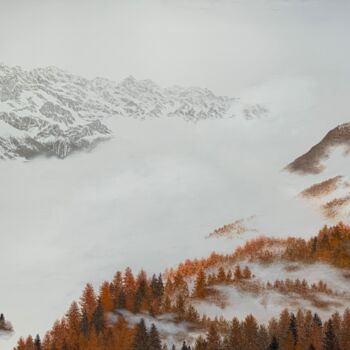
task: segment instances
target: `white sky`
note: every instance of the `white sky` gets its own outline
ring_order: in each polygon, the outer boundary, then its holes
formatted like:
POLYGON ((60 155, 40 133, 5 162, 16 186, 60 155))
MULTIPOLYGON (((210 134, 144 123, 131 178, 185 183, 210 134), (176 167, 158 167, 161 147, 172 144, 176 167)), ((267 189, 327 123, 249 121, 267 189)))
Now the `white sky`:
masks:
POLYGON ((104 76, 118 81, 131 74, 138 78, 150 78, 163 85, 196 85, 208 87, 219 93, 236 94, 243 88, 260 83, 274 76, 312 76, 339 77, 349 73, 350 50, 348 43, 348 20, 350 16, 350 3, 346 0, 246 0, 242 1, 226 0, 209 1, 205 0, 134 0, 128 1, 104 0, 0 0, 0 26, 1 38, 0 45, 1 59, 5 64, 32 67, 54 65, 87 77, 104 76))
MULTIPOLYGON (((0 277, 0 308, 13 322, 18 336, 48 329, 55 318, 63 315, 71 300, 78 297, 83 286, 89 279, 97 283, 128 265, 157 272, 186 258, 208 254, 213 248, 225 252, 240 242, 212 241, 202 239, 214 229, 242 217, 256 215, 258 232, 279 235, 312 235, 324 223, 316 212, 294 198, 296 194, 314 181, 340 174, 343 159, 336 163, 338 167, 315 179, 297 177, 279 171, 288 163, 316 142, 332 127, 349 120, 348 105, 350 75, 348 34, 350 30, 350 2, 338 0, 280 1, 274 0, 218 1, 142 0, 133 1, 41 0, 0 0, 0 61, 8 65, 19 65, 27 68, 54 65, 89 78, 102 76, 119 81, 130 74, 139 79, 149 78, 163 86, 178 84, 187 86, 194 85, 211 88, 217 93, 240 97, 249 102, 262 102, 270 111, 270 116, 264 120, 248 122, 241 120, 207 121, 195 125, 181 121, 155 121, 149 122, 119 121, 116 127, 116 139, 99 146, 92 154, 77 154, 65 160, 39 159, 29 163, 5 162, 0 163, 0 219, 1 234, 0 277)), ((11 349, 11 341, 1 344, 0 348, 11 349)))

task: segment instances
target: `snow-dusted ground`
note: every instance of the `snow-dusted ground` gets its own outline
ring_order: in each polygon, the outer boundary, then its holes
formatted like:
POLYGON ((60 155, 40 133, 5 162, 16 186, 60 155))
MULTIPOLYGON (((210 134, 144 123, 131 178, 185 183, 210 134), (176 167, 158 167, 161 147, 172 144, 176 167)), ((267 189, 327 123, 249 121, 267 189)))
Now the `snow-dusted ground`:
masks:
POLYGON ((153 317, 149 315, 145 314, 133 314, 125 310, 110 315, 109 319, 112 323, 117 321, 118 317, 122 316, 128 321, 130 325, 134 325, 140 322, 141 319, 143 319, 148 330, 150 329, 153 323, 156 327, 160 334, 162 341, 166 342, 170 348, 174 344, 178 345, 182 344, 185 339, 188 344, 194 343, 196 338, 204 332, 201 331, 196 327, 192 324, 187 322, 179 322, 175 320, 175 315, 171 314, 165 314, 158 317, 153 317))
POLYGON ((134 268, 145 268, 149 271, 159 272, 187 258, 206 256, 213 250, 228 252, 255 233, 230 241, 204 238, 213 229, 233 220, 255 214, 258 233, 281 235, 295 234, 307 236, 316 233, 322 221, 319 215, 292 194, 305 185, 302 180, 280 172, 287 157, 270 142, 272 135, 277 142, 294 141, 277 133, 278 122, 273 116, 268 120, 247 122, 242 120, 218 120, 192 124, 179 120, 161 120, 143 121, 118 120, 120 137, 102 145, 92 153, 74 155, 66 160, 40 159, 27 163, 5 162, 0 164, 1 190, 0 196, 2 236, 6 246, 0 259, 7 262, 0 272, 0 278, 7 286, 1 290, 2 310, 13 322, 17 336, 39 331, 44 332, 55 319, 64 313, 71 301, 79 296, 84 284, 89 280, 97 284, 104 279, 110 279, 117 269, 123 269, 128 265, 134 268), (39 305, 43 313, 36 313, 39 305))
POLYGON ((259 292, 249 292, 235 285, 217 285, 212 287, 219 291, 222 296, 222 300, 223 304, 210 302, 209 300, 198 302, 195 305, 197 310, 201 315, 205 314, 210 317, 223 316, 228 319, 235 317, 243 320, 247 315, 252 314, 261 322, 267 322, 272 317, 278 317, 282 310, 287 308, 291 311, 296 312, 299 308, 311 310, 318 313, 324 320, 337 310, 340 314, 349 306, 350 298, 349 292, 350 284, 350 279, 345 277, 346 271, 332 267, 328 265, 319 263, 306 265, 302 264, 282 262, 270 264, 265 264, 242 262, 241 266, 249 266, 255 277, 252 281, 264 283, 269 282, 273 284, 275 280, 284 280, 289 279, 294 281, 298 278, 301 282, 304 278, 310 285, 322 281, 338 295, 329 295, 322 293, 316 293, 317 298, 323 302, 330 303, 325 307, 316 307, 311 301, 304 297, 295 293, 284 294, 276 290, 262 290, 259 292))

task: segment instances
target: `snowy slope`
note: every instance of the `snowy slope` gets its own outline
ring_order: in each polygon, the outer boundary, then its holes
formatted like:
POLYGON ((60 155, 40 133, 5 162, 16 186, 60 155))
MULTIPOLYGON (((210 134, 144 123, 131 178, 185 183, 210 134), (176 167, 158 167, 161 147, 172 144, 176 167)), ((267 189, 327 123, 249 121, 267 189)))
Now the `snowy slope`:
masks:
MULTIPOLYGON (((348 271, 336 268, 326 264, 317 263, 306 265, 295 263, 281 262, 269 264, 265 264, 242 261, 242 266, 249 266, 254 275, 252 280, 243 284, 218 284, 211 287, 219 293, 220 297, 213 300, 209 299, 197 301, 195 306, 200 315, 206 315, 212 318, 222 316, 226 319, 238 318, 242 320, 249 314, 253 314, 259 322, 266 323, 273 317, 278 317, 281 312, 287 308, 291 311, 296 312, 300 309, 307 310, 318 313, 322 318, 326 319, 336 312, 343 313, 350 301, 348 271), (288 280, 293 282, 305 280, 309 286, 313 284, 317 285, 321 280, 331 289, 332 293, 316 291, 305 294, 293 291, 283 292, 274 288, 266 288, 267 281, 273 285, 275 281, 283 281, 288 280)), ((235 268, 228 266, 225 268, 235 268)))
POLYGON ((64 158, 76 150, 91 149, 99 142, 113 137, 113 131, 107 126, 109 117, 129 117, 142 120, 149 118, 176 117, 195 122, 206 119, 215 119, 234 116, 238 111, 245 119, 249 120, 263 116, 268 112, 262 105, 241 105, 238 99, 214 95, 210 90, 195 87, 187 88, 178 87, 162 88, 150 80, 138 81, 132 77, 128 77, 119 84, 103 78, 89 80, 65 72, 54 67, 26 71, 19 67, 10 67, 0 64, 0 159, 29 159, 39 155, 53 155, 64 158))

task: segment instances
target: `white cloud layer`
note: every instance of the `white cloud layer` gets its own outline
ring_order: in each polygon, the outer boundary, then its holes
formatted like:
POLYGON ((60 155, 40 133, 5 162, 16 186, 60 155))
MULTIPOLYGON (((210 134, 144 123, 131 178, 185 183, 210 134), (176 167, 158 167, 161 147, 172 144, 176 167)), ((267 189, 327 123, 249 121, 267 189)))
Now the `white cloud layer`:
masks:
MULTIPOLYGON (((204 2, 188 5, 171 1, 134 2, 106 1, 104 7, 97 1, 1 1, 0 30, 4 34, 0 44, 1 59, 7 64, 18 64, 30 67, 54 64, 86 76, 102 75, 117 80, 131 74, 139 78, 151 78, 163 85, 181 84, 207 86, 216 92, 240 97, 248 102, 258 102, 268 106, 270 113, 266 119, 249 121, 241 119, 211 120, 193 124, 178 120, 155 120, 149 121, 117 120, 114 126, 117 136, 113 141, 101 144, 93 153, 73 155, 63 161, 43 158, 27 163, 0 162, 0 221, 1 229, 0 310, 12 321, 18 336, 47 330, 56 317, 62 315, 72 300, 78 298, 83 285, 90 280, 97 284, 127 266, 158 272, 186 258, 207 255, 213 250, 228 251, 243 240, 233 241, 229 248, 226 241, 203 239, 212 230, 238 218, 256 215, 257 228, 262 234, 310 236, 324 223, 319 214, 296 197, 299 192, 313 183, 312 179, 280 172, 284 166, 319 140, 330 128, 348 120, 349 49, 347 43, 349 3, 345 1, 293 1, 204 2)), ((344 159, 340 158, 335 170, 329 169, 323 178, 335 176, 344 159)), ((6 347, 11 348, 11 341, 6 340, 6 347)))

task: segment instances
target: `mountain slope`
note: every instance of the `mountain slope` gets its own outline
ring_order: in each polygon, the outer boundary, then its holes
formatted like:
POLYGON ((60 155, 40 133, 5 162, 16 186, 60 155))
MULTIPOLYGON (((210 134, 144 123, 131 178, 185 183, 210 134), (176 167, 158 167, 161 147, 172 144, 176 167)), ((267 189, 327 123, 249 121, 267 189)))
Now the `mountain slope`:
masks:
MULTIPOLYGON (((64 318, 56 322, 43 339, 42 350, 49 350, 53 348, 106 350, 123 349, 162 350, 161 341, 167 350, 174 344, 181 347, 184 340, 196 350, 211 349, 234 349, 233 345, 221 347, 235 325, 233 335, 242 334, 240 350, 266 350, 274 337, 281 345, 280 349, 311 349, 310 344, 321 344, 328 331, 328 322, 335 322, 336 332, 332 337, 340 346, 331 348, 344 350, 349 348, 350 311, 347 307, 350 301, 349 286, 350 257, 349 252, 350 228, 340 223, 332 228, 324 227, 318 235, 308 240, 290 237, 286 239, 260 237, 247 243, 228 255, 213 254, 205 259, 187 260, 176 268, 168 270, 162 275, 148 277, 143 269, 136 277, 129 267, 123 272, 117 271, 112 282, 104 281, 96 294, 91 284, 86 285, 79 303, 73 302, 64 318), (156 344, 155 348, 148 345, 152 338, 156 344), (348 337, 341 336, 342 332, 348 337), (310 330, 304 334, 305 329, 310 330)), ((33 338, 28 337, 26 341, 19 339, 17 350, 33 350, 33 338)), ((36 342, 41 344, 40 338, 36 336, 36 342)))
POLYGON ((346 154, 350 152, 350 123, 346 123, 340 125, 328 132, 326 136, 317 144, 315 145, 306 153, 297 158, 286 167, 287 171, 303 174, 318 174, 322 172, 325 167, 321 162, 328 158, 333 148, 341 146, 344 146, 346 154))
MULTIPOLYGON (((38 155, 56 156, 64 158, 76 150, 93 148, 100 141, 107 140, 113 136, 113 131, 106 126, 106 119, 113 117, 129 117, 139 119, 167 117, 177 117, 194 122, 205 119, 213 119, 233 116, 229 108, 239 101, 233 98, 217 96, 207 89, 174 87, 162 88, 149 80, 138 81, 132 77, 127 78, 119 84, 109 80, 100 78, 90 80, 67 73, 55 67, 41 68, 27 71, 20 68, 0 65, 0 159, 29 159, 38 155)), ((251 105, 241 109, 247 119, 256 118, 267 113, 266 109, 259 105, 251 105)))

